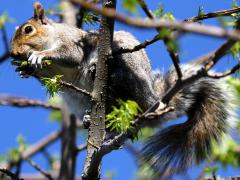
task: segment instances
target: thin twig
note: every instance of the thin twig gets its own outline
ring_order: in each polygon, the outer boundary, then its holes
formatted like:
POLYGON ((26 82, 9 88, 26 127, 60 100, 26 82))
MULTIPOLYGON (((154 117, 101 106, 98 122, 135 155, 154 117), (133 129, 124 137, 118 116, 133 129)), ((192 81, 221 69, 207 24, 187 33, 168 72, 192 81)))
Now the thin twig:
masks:
POLYGON ((62 80, 60 80, 59 83, 64 86, 68 88, 72 89, 83 94, 87 96, 92 97, 92 94, 86 90, 80 88, 70 83, 66 82, 62 80))
MULTIPOLYGON (((177 52, 175 52, 169 48, 168 43, 171 39, 168 39, 171 37, 166 37, 168 38, 163 38, 163 41, 171 58, 176 71, 179 79, 181 79, 182 75, 181 69, 179 64, 180 62, 179 56, 177 52)), ((155 19, 154 15, 152 13, 149 9, 147 5, 144 0, 138 0, 139 3, 142 8, 146 14, 150 19, 155 19)), ((157 32, 161 33, 161 28, 156 28, 157 32)))
POLYGON ((10 56, 9 52, 5 52, 0 58, 0 64, 10 57, 10 56))
MULTIPOLYGON (((21 160, 25 160, 25 159, 29 158, 42 150, 47 146, 51 144, 57 140, 61 135, 61 131, 56 131, 49 134, 49 135, 42 139, 38 142, 32 145, 25 150, 21 155, 21 160)), ((9 162, 9 164, 7 169, 10 169, 17 164, 18 164, 19 160, 17 161, 13 161, 9 162)))
POLYGON ((154 118, 159 117, 168 112, 170 112, 174 110, 174 107, 167 107, 162 110, 154 112, 150 112, 145 115, 146 118, 150 119, 154 118))
POLYGON ((240 69, 240 64, 235 65, 232 69, 225 71, 227 72, 217 73, 210 73, 210 71, 207 75, 207 76, 215 79, 219 79, 230 75, 235 73, 236 72, 240 69))
POLYGON ((11 178, 13 180, 25 180, 21 178, 20 178, 15 174, 8 170, 9 169, 0 168, 0 172, 11 178))
POLYGON ((215 53, 211 53, 208 57, 206 55, 206 59, 208 59, 208 61, 206 65, 205 64, 205 69, 208 71, 209 70, 218 62, 220 58, 224 56, 227 52, 237 41, 231 40, 229 40, 225 42, 215 53))
POLYGON ((184 22, 195 22, 200 21, 206 19, 212 18, 225 16, 229 16, 235 13, 239 13, 240 11, 240 7, 237 7, 237 8, 222 10, 208 13, 200 15, 201 16, 196 16, 189 18, 185 19, 184 22))
POLYGON ((7 33, 4 25, 1 30, 2 30, 2 37, 5 49, 6 52, 9 52, 9 46, 8 42, 9 42, 7 37, 7 33))
POLYGON ((29 159, 27 159, 27 162, 38 171, 48 179, 50 180, 54 180, 55 179, 51 176, 52 175, 44 170, 31 160, 29 159))
POLYGON ((83 144, 82 144, 77 147, 77 151, 78 153, 84 150, 86 150, 87 146, 87 143, 83 144))
POLYGON ((113 55, 117 55, 126 53, 130 53, 141 50, 142 49, 147 47, 147 46, 152 44, 156 42, 161 39, 159 35, 157 35, 152 38, 152 39, 144 41, 144 42, 139 44, 133 48, 129 49, 125 49, 121 48, 118 50, 113 52, 113 55))
POLYGON ((0 64, 6 60, 8 57, 9 59, 10 54, 9 53, 9 46, 8 41, 9 43, 7 36, 6 30, 4 26, 1 28, 2 34, 2 38, 5 49, 5 53, 0 57, 0 64))
POLYGON ((50 103, 37 100, 30 99, 21 97, 11 96, 5 95, 7 96, 1 95, 0 96, 0 105, 9 106, 13 106, 22 108, 25 107, 41 107, 49 109, 58 110, 62 109, 59 106, 51 104, 50 103))
POLYGON ((84 13, 86 13, 86 9, 84 7, 80 7, 78 12, 77 15, 77 26, 78 28, 82 28, 84 21, 83 22, 84 18, 84 13))

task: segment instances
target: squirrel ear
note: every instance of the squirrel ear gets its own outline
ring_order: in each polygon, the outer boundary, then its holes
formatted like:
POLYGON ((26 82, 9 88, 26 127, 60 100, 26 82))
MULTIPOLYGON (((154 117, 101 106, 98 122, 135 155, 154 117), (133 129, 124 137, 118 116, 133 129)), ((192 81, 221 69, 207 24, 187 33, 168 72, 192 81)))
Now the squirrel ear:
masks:
POLYGON ((35 2, 34 5, 34 19, 39 20, 44 24, 46 24, 45 18, 44 9, 41 3, 39 2, 35 2))

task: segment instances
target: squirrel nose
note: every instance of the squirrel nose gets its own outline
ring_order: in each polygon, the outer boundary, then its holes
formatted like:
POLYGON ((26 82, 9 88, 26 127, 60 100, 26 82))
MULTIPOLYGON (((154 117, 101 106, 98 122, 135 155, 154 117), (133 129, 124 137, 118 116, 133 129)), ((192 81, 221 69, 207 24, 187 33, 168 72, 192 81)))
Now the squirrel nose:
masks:
POLYGON ((16 57, 20 55, 20 53, 16 50, 11 49, 10 51, 10 55, 13 57, 16 57))

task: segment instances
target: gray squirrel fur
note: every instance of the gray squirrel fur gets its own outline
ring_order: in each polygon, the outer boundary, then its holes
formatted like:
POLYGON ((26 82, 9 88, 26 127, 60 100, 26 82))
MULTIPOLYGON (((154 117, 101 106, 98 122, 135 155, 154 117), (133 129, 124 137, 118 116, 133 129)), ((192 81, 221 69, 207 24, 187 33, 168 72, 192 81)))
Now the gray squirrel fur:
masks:
MULTIPOLYGON (((210 151, 212 140, 220 141, 222 134, 228 130, 228 118, 231 116, 229 104, 231 94, 222 88, 221 80, 215 80, 208 78, 202 78, 186 86, 173 97, 168 105, 174 107, 174 111, 166 114, 161 119, 151 120, 148 125, 154 126, 163 121, 179 117, 186 114, 189 118, 186 122, 168 127, 160 131, 150 139, 144 149, 143 153, 146 160, 152 163, 161 170, 171 168, 173 172, 178 172, 184 169, 194 162, 202 160, 210 151)), ((34 68, 34 77, 52 77, 59 74, 63 75, 63 80, 90 92, 92 91, 94 81, 91 70, 97 60, 98 33, 89 31, 89 32, 61 23, 56 23, 46 18, 41 4, 35 4, 35 14, 33 18, 29 20, 17 29, 12 42, 11 55, 16 58, 23 59, 28 59, 34 68), (42 59, 52 60, 52 65, 42 68, 42 59), (31 26, 33 31, 26 33, 26 26, 31 26)), ((163 96, 175 83, 177 76, 174 70, 171 70, 165 75, 158 73, 153 74, 151 68, 148 57, 143 49, 136 52, 123 54, 114 56, 109 62, 109 82, 107 104, 107 111, 110 112, 116 98, 120 98, 124 100, 129 99, 136 101, 143 110, 147 109, 163 96)), ((82 94, 66 88, 63 88, 62 96, 72 112, 80 119, 82 119, 86 111, 92 108, 90 98, 82 94)), ((129 33, 122 31, 114 32, 113 47, 113 51, 123 48, 132 48, 140 43, 129 33)), ((183 78, 190 76, 200 68, 201 64, 194 63, 187 65, 182 65, 183 78)))

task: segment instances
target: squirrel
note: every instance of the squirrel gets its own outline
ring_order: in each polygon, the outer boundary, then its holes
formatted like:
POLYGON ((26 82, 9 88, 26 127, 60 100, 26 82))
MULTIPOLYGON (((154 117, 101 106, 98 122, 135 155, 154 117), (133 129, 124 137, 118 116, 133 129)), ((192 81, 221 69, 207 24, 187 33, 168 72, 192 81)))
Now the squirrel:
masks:
MULTIPOLYGON (((228 119, 232 117, 230 104, 231 100, 231 92, 223 89, 222 80, 217 80, 206 77, 203 77, 193 83, 186 86, 175 95, 171 100, 168 105, 174 107, 174 110, 165 114, 162 118, 155 121, 158 122, 179 117, 187 114, 188 120, 182 123, 168 127, 160 131, 150 139, 145 147, 143 152, 146 156, 146 160, 163 169, 174 167, 171 171, 178 172, 185 169, 194 161, 198 162, 204 158, 210 152, 212 140, 219 141, 222 135, 227 131, 229 126, 228 119)), ((34 17, 29 20, 17 28, 11 44, 11 52, 12 57, 22 60, 28 59, 28 61, 33 68, 33 75, 39 79, 42 77, 52 77, 56 75, 63 75, 63 80, 88 91, 91 92, 93 88, 94 78, 93 74, 95 65, 98 59, 97 54, 98 36, 100 35, 95 31, 86 31, 67 24, 54 22, 45 16, 43 6, 37 2, 34 5, 34 17), (42 68, 42 60, 52 60, 52 64, 42 68)), ((175 83, 177 79, 177 73, 172 69, 167 74, 157 73, 153 73, 149 60, 144 49, 135 52, 116 55, 109 61, 109 82, 107 104, 107 111, 110 112, 111 107, 115 102, 116 97, 124 100, 129 99, 136 101, 143 110, 147 110, 150 107, 166 93, 175 83)), ((79 119, 83 118, 85 111, 91 108, 91 98, 67 88, 63 88, 63 97, 70 109, 79 119)), ((132 48, 140 43, 130 33, 122 31, 116 31, 114 35, 112 47, 113 51, 123 48, 132 48)), ((183 78, 187 78, 200 69, 202 65, 199 61, 185 65, 181 65, 183 78)))

